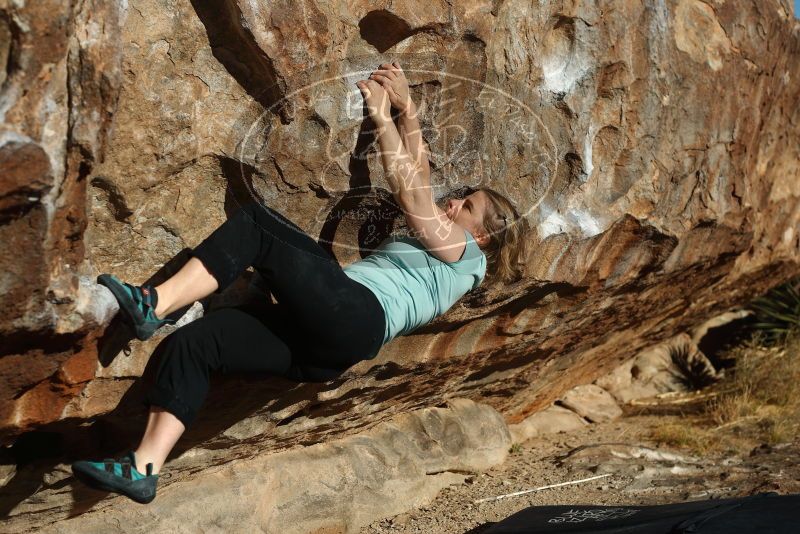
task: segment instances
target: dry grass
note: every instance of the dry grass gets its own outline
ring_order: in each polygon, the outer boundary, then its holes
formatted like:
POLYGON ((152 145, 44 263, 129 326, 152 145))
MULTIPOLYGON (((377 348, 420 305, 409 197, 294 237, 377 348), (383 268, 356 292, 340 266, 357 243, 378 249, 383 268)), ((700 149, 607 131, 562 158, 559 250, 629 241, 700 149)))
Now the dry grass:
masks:
POLYGON ((706 406, 700 415, 684 419, 679 423, 667 424, 652 432, 652 438, 661 443, 702 453, 714 450, 742 450, 762 443, 773 444, 791 441, 797 438, 800 431, 800 331, 794 331, 777 344, 769 345, 763 336, 757 334, 750 340, 730 350, 730 357, 735 360, 735 367, 727 372, 725 378, 714 387, 718 393, 706 406))
POLYGON ((655 429, 651 432, 651 437, 658 442, 672 447, 676 447, 690 450, 697 453, 704 453, 716 448, 716 441, 711 433, 702 426, 701 422, 697 421, 685 421, 681 423, 669 423, 661 426, 655 429))

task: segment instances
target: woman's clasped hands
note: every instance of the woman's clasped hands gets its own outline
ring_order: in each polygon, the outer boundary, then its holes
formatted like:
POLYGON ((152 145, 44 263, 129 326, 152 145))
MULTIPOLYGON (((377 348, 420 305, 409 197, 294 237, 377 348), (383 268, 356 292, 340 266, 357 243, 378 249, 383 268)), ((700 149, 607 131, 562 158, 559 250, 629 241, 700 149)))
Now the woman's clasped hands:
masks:
POLYGON ((361 91, 367 105, 370 116, 374 119, 381 120, 391 120, 390 107, 394 107, 402 113, 407 112, 412 104, 409 94, 408 82, 403 71, 398 62, 381 64, 379 69, 372 72, 367 80, 359 80, 356 84, 361 91))

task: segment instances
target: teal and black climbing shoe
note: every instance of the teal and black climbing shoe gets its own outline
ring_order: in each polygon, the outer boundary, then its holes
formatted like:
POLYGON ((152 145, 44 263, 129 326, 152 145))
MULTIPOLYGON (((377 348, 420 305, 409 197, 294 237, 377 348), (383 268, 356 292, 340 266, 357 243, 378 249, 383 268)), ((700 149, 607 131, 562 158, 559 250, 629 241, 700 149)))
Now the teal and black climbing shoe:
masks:
POLYGON ((79 480, 92 487, 100 490, 118 493, 126 496, 137 502, 144 504, 151 502, 155 498, 158 474, 152 474, 154 464, 148 463, 144 475, 137 470, 133 451, 129 451, 124 457, 117 459, 106 459, 101 462, 83 461, 77 461, 72 464, 72 472, 79 480))
POLYGON ((140 340, 145 340, 151 337, 156 330, 166 324, 175 324, 175 320, 169 319, 158 319, 155 314, 157 304, 157 293, 154 288, 135 286, 121 281, 113 275, 107 274, 102 274, 97 279, 98 283, 108 288, 119 302, 120 309, 126 322, 133 328, 136 336, 140 340))

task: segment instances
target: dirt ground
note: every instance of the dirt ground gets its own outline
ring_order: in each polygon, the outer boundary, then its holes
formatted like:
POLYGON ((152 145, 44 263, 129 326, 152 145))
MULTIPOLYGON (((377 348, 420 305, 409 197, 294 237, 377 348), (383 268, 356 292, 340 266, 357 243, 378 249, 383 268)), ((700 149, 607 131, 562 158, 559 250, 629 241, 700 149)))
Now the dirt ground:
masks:
POLYGON ((662 504, 713 498, 724 498, 773 491, 781 494, 800 493, 800 438, 771 446, 762 444, 737 450, 704 453, 702 457, 694 456, 691 451, 656 444, 651 436, 662 425, 683 424, 683 418, 672 415, 627 416, 612 422, 590 425, 581 430, 535 438, 514 447, 505 463, 484 473, 468 476, 464 483, 446 488, 428 505, 391 518, 382 519, 362 528, 361 534, 392 533, 481 533, 496 522, 528 506, 562 504, 628 505, 662 504), (475 500, 593 476, 606 473, 610 476, 589 482, 476 504, 475 500))

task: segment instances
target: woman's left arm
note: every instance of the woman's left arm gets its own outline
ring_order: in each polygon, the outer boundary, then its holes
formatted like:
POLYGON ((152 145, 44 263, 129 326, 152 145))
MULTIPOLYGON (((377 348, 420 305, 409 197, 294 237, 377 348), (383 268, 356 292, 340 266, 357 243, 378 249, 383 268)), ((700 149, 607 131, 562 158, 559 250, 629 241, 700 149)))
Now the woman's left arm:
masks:
POLYGON ((414 160, 417 166, 424 172, 430 172, 427 146, 423 138, 417 107, 410 96, 408 81, 403 70, 397 62, 381 64, 380 69, 373 72, 370 77, 380 83, 388 95, 392 106, 399 111, 398 124, 398 129, 406 149, 414 160))
POLYGON ((364 95, 370 115, 376 127, 380 153, 387 181, 398 204, 404 212, 407 222, 417 238, 433 255, 445 262, 455 262, 460 258, 464 250, 466 240, 463 229, 451 221, 442 209, 435 204, 430 183, 430 172, 425 172, 419 168, 404 147, 399 133, 391 118, 389 100, 383 88, 374 80, 360 80, 357 84, 364 95))

